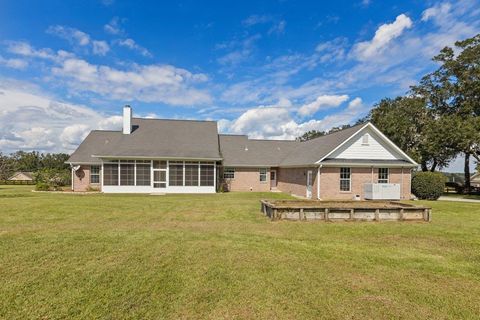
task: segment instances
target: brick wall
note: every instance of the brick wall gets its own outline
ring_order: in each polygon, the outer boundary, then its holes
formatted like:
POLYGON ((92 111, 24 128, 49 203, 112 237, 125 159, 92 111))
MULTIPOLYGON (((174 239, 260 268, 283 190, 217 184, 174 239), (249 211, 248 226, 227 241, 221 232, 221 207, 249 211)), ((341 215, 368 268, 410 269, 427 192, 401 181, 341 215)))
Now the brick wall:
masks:
POLYGON ((74 172, 73 177, 74 192, 75 191, 86 191, 89 186, 100 189, 100 184, 91 184, 90 181, 90 166, 86 165, 81 165, 80 169, 74 172))
MULTIPOLYGON (((333 199, 343 199, 348 200, 353 199, 354 195, 359 195, 364 200, 364 194, 363 185, 366 183, 376 183, 378 179, 378 169, 374 168, 372 173, 372 168, 351 168, 351 192, 346 192, 340 191, 340 167, 321 167, 320 182, 320 198, 324 200, 333 199)), ((402 182, 402 168, 389 168, 389 183, 397 183, 401 184, 401 197, 406 200, 410 199, 411 187, 411 169, 403 169, 403 185, 402 182)))
POLYGON ((306 197, 307 173, 308 169, 312 171, 312 178, 313 182, 312 191, 312 198, 316 199, 317 195, 317 168, 278 168, 277 173, 277 187, 280 191, 294 195, 306 197))
POLYGON ((266 192, 270 191, 270 171, 267 167, 267 178, 265 182, 260 182, 260 177, 259 168, 235 168, 235 178, 226 180, 225 183, 229 191, 245 191, 262 192, 266 192))

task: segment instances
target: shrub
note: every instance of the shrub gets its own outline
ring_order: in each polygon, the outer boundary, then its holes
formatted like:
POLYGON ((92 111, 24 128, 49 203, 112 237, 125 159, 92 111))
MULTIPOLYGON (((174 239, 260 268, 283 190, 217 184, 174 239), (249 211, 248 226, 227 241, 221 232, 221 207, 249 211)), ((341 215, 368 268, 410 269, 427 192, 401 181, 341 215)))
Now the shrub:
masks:
POLYGON ((412 180, 412 191, 414 195, 420 199, 437 200, 441 196, 444 191, 446 181, 446 177, 442 173, 436 172, 418 172, 413 175, 412 180))
POLYGON ((49 191, 50 189, 50 188, 49 184, 48 184, 44 182, 37 182, 35 189, 38 191, 49 191))
POLYGON ((48 190, 60 190, 62 186, 68 185, 70 182, 70 173, 66 170, 62 170, 46 168, 36 172, 34 175, 35 180, 39 183, 45 184, 48 186, 48 190))

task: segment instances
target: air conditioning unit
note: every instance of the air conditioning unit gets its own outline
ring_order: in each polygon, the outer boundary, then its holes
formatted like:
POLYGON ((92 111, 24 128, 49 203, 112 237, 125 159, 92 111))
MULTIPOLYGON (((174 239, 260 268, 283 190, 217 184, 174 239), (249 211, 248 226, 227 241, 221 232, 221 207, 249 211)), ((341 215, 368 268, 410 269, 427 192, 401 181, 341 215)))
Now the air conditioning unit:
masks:
POLYGON ((365 183, 364 186, 364 191, 365 199, 372 200, 400 200, 401 198, 400 188, 400 184, 383 183, 365 183))

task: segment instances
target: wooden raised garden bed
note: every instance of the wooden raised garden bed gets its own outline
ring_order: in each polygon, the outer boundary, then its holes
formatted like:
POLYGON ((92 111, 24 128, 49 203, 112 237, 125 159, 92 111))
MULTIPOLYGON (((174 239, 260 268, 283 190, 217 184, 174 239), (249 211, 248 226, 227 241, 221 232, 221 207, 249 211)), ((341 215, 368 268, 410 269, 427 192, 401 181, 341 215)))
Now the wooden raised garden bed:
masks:
POLYGON ((431 208, 423 206, 408 204, 392 201, 325 201, 303 200, 261 200, 261 211, 272 220, 303 220, 312 221, 316 220, 331 221, 431 221, 431 208))

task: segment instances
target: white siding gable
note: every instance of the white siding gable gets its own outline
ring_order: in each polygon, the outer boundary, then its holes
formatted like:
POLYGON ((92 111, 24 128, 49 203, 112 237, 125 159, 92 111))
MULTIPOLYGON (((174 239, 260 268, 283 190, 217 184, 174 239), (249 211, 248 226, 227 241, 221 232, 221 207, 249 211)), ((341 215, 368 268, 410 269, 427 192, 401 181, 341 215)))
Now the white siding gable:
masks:
POLYGON ((331 154, 328 158, 345 159, 361 159, 384 160, 393 160, 400 159, 402 160, 406 157, 404 157, 396 151, 383 139, 370 128, 365 128, 359 132, 347 143, 331 154), (366 138, 365 135, 369 135, 366 138))

